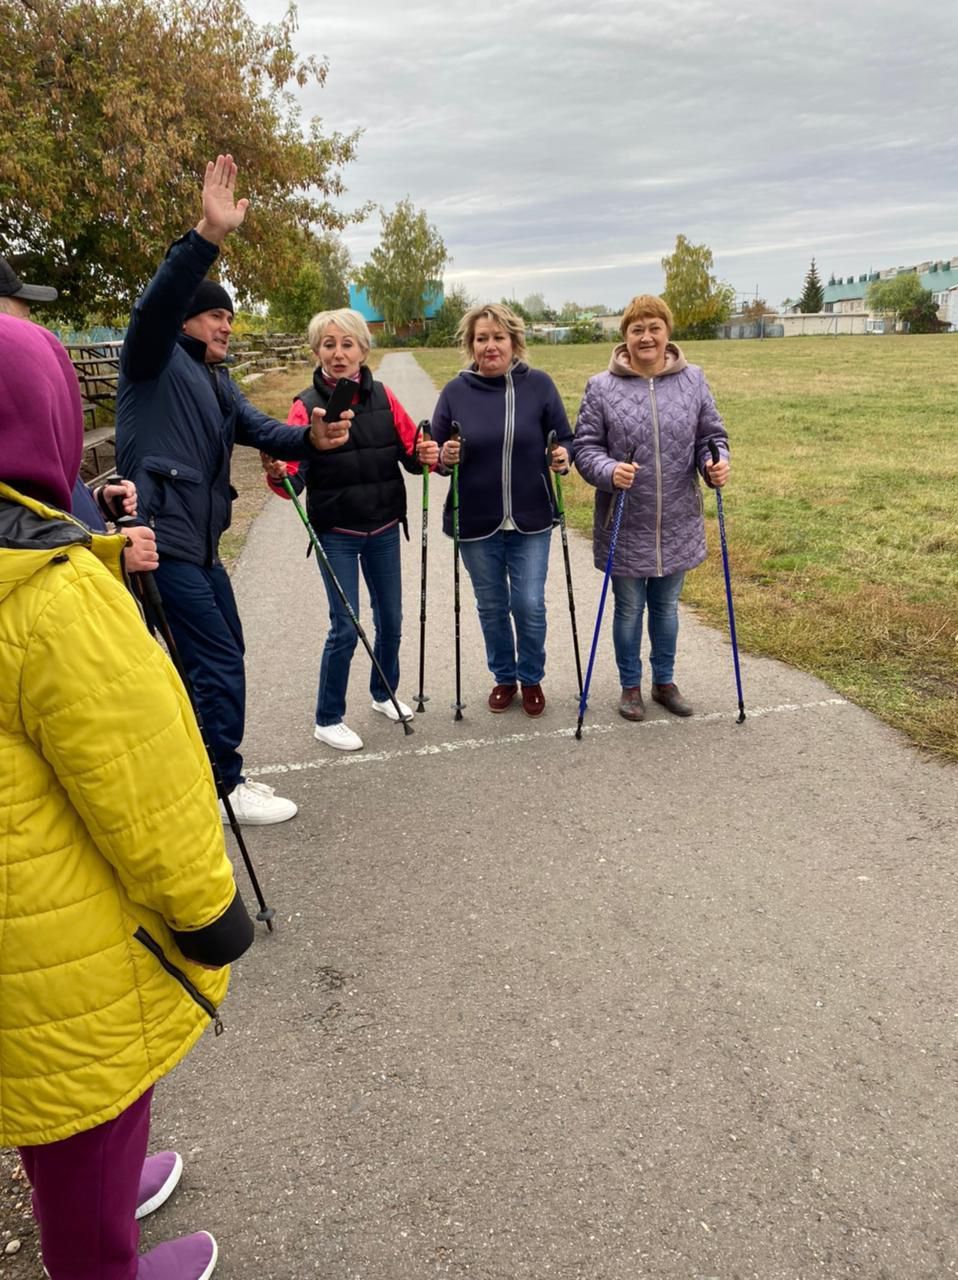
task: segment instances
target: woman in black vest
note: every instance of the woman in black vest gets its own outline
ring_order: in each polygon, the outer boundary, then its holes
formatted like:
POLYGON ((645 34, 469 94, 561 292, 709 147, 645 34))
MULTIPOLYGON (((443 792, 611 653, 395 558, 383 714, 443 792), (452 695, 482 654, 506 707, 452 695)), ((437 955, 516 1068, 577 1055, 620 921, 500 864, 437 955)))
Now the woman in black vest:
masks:
MULTIPOLYGON (((374 652, 390 685, 386 689, 375 667, 371 669, 370 688, 373 709, 396 721, 397 715, 389 696, 398 688, 402 611, 399 531, 406 518, 405 488, 399 465, 415 474, 438 461, 438 446, 421 441, 417 461, 414 453, 416 426, 389 388, 374 379, 365 363, 372 342, 364 319, 352 309, 319 312, 308 325, 308 340, 317 362, 311 385, 295 398, 287 422, 308 425, 314 408, 324 412, 336 382, 344 377, 357 383, 352 407, 338 422, 325 424, 322 457, 300 466, 264 459, 270 487, 283 497, 282 477, 288 474, 296 491, 306 489, 308 515, 336 575, 358 617, 360 567, 369 591, 375 628, 374 652)), ((344 723, 350 663, 357 643, 357 631, 324 570, 331 622, 322 657, 314 738, 338 750, 359 750, 363 745, 361 738, 344 723)), ((410 708, 399 701, 403 718, 413 716, 410 708)))

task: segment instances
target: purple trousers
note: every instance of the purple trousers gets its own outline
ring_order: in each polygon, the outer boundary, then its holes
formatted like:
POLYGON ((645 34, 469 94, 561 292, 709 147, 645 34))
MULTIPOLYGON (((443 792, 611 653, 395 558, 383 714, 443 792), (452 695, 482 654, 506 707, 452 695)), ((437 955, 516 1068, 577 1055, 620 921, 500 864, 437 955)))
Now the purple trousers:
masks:
POLYGON ((115 1119, 57 1142, 18 1149, 33 1192, 33 1212, 38 1224, 43 1261, 52 1280, 136 1280, 139 1227, 135 1219, 140 1177, 147 1150, 152 1087, 115 1119))

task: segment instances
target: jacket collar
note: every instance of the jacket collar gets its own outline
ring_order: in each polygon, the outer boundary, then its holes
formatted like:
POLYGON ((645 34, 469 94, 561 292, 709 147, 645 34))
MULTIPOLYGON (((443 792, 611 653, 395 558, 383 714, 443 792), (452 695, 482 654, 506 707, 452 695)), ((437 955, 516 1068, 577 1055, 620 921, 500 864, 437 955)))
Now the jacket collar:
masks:
POLYGON ((527 363, 516 360, 505 374, 493 376, 488 376, 479 374, 474 364, 467 368, 460 371, 459 376, 465 379, 470 385, 481 389, 498 391, 505 387, 507 375, 514 379, 523 377, 530 371, 527 363))
POLYGON ((57 554, 71 547, 82 546, 90 550, 118 579, 122 579, 120 556, 124 540, 122 535, 104 535, 93 533, 71 515, 26 496, 0 481, 0 602, 21 582, 30 577, 57 554))
POLYGON ((177 342, 193 360, 201 364, 206 364, 206 344, 181 330, 177 335, 177 342))
MULTIPOLYGON (((634 370, 629 363, 627 345, 623 342, 615 346, 608 368, 609 372, 619 377, 648 379, 645 375, 634 370)), ((659 378, 678 373, 688 367, 688 361, 676 343, 669 342, 665 348, 666 367, 655 376, 659 378)))
MULTIPOLYGON (((335 384, 330 384, 323 373, 321 364, 316 364, 313 374, 313 386, 323 405, 329 400, 335 384)), ((357 386, 360 403, 365 403, 368 399, 371 392, 374 379, 371 371, 366 364, 361 364, 357 386)))

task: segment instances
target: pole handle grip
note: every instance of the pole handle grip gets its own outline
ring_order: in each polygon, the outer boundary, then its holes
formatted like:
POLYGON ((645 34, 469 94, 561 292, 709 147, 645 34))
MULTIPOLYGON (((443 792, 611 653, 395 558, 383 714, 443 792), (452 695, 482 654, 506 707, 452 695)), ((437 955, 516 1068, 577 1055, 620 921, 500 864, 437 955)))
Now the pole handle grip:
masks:
POLYGON ((465 452, 465 440, 462 435, 460 423, 453 421, 451 425, 450 438, 459 442, 460 447, 459 460, 456 465, 461 466, 464 460, 465 452))
POLYGON ((717 464, 720 460, 720 453, 717 445, 714 439, 710 438, 708 441, 708 446, 713 464, 717 464))
MULTIPOLYGON (((546 451, 547 464, 551 469, 552 465, 554 452, 557 447, 557 434, 554 428, 548 434, 546 441, 546 451)), ((570 472, 567 466, 558 475, 566 475, 570 472)))

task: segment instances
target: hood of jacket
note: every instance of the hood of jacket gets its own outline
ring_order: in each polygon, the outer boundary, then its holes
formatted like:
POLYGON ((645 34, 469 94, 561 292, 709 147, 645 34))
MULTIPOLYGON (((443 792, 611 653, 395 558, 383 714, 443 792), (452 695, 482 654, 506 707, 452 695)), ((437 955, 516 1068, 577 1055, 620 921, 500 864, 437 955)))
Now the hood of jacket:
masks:
POLYGON ((20 586, 40 571, 54 558, 74 546, 85 546, 108 568, 115 577, 122 581, 121 555, 125 540, 123 535, 95 534, 67 514, 21 493, 0 481, 0 605, 20 586))
MULTIPOLYGON (((623 342, 616 345, 609 362, 608 371, 617 376, 629 378, 647 378, 647 375, 638 372, 632 368, 629 362, 627 344, 623 342)), ((678 345, 670 341, 665 348, 666 367, 655 377, 663 377, 680 372, 688 367, 688 362, 678 345)))
POLYGON ((0 319, 0 479, 40 501, 70 511, 71 494, 79 469, 82 453, 83 425, 82 407, 77 377, 65 350, 52 333, 38 325, 5 314, 0 319))

